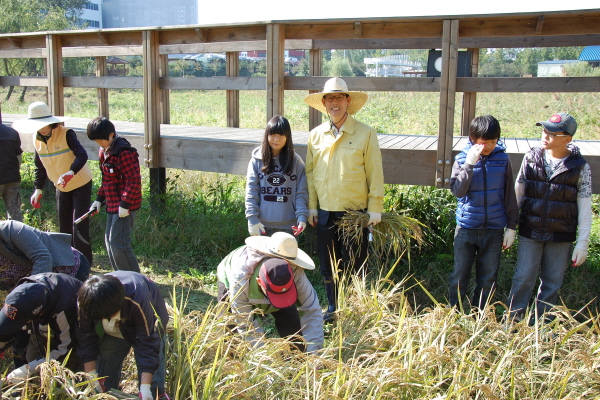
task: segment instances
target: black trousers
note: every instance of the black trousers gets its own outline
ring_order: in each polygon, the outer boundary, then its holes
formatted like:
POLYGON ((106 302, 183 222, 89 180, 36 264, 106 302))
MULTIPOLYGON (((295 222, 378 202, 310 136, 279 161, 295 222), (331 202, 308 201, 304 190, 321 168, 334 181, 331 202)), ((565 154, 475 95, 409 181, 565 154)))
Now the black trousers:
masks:
POLYGON ((341 231, 335 223, 342 218, 345 212, 330 212, 319 209, 317 234, 318 242, 318 249, 320 265, 320 272, 325 279, 332 278, 334 270, 353 272, 358 271, 363 265, 367 257, 368 245, 368 230, 366 227, 363 231, 362 239, 360 243, 353 242, 345 244, 342 237, 341 231), (337 261, 337 266, 333 264, 337 261))
MULTIPOLYGON (((61 233, 67 233, 72 235, 72 246, 84 255, 91 265, 93 265, 93 258, 91 244, 85 244, 73 231, 73 224, 76 219, 88 212, 91 204, 90 200, 92 188, 92 180, 86 184, 69 192, 62 192, 56 189, 56 198, 59 221, 59 229, 61 233)), ((78 231, 86 241, 90 242, 89 225, 89 218, 77 224, 78 231)))
MULTIPOLYGON (((274 317, 275 326, 280 337, 284 338, 288 337, 292 337, 292 341, 300 351, 305 351, 305 346, 304 341, 299 337, 302 337, 301 324, 298 310, 295 304, 285 308, 280 309, 270 314, 274 317)), ((219 301, 228 301, 229 296, 228 289, 220 280, 218 283, 218 292, 217 297, 219 301)), ((229 326, 229 329, 234 330, 236 326, 229 326)))

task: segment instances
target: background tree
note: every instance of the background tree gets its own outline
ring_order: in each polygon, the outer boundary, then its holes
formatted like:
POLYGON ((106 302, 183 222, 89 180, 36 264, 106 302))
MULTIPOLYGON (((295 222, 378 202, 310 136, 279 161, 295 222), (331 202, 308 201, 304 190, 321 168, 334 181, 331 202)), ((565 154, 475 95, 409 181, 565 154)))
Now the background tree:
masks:
MULTIPOLYGON (((80 27, 77 24, 87 0, 1 0, 0 5, 0 33, 13 33, 71 29, 80 27)), ((10 76, 35 75, 44 74, 42 60, 30 59, 4 59, 0 66, 0 74, 10 76)), ((10 98, 14 88, 10 86, 6 100, 10 98)), ((23 91, 20 98, 22 102, 27 88, 23 86, 23 91)), ((74 65, 78 62, 70 62, 74 65)))

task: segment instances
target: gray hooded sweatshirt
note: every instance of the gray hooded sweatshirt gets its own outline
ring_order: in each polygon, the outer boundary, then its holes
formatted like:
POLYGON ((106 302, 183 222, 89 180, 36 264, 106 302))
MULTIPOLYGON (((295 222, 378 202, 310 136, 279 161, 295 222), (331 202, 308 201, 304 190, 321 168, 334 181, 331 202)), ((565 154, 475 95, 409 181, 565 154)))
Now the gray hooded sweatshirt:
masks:
POLYGON ((266 227, 280 229, 291 229, 298 221, 306 222, 308 215, 308 199, 307 182, 305 172, 305 164, 298 154, 294 152, 293 165, 290 175, 284 174, 278 157, 275 157, 276 165, 274 173, 266 174, 260 170, 263 166, 260 146, 253 150, 251 159, 248 166, 247 175, 245 205, 245 214, 250 226, 260 222, 266 227))

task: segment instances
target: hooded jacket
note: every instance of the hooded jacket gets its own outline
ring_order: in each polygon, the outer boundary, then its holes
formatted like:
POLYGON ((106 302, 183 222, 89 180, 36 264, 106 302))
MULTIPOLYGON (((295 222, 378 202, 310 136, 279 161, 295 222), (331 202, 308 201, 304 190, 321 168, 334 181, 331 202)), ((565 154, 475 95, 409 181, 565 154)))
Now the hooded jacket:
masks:
MULTIPOLYGON (((77 322, 77 292, 83 283, 69 275, 58 273, 45 273, 23 278, 19 281, 14 291, 19 291, 22 284, 27 283, 39 283, 44 285, 46 292, 46 299, 38 317, 30 321, 23 321, 23 325, 28 327, 37 337, 37 344, 45 349, 47 344, 47 333, 51 331, 50 358, 61 362, 72 348, 77 348, 76 330, 77 322)), ((46 360, 42 358, 38 360, 33 360, 28 364, 31 370, 46 360)), ((40 354, 46 355, 46 350, 41 349, 40 354)), ((3 335, 2 326, 0 326, 0 334, 3 335)))
POLYGON ((308 212, 307 206, 308 200, 307 182, 304 163, 299 155, 294 152, 292 168, 290 174, 282 173, 283 168, 279 160, 279 156, 275 157, 275 168, 273 173, 267 174, 261 170, 264 165, 262 159, 261 148, 257 147, 253 150, 251 159, 248 166, 247 173, 245 205, 246 214, 249 224, 253 225, 260 222, 266 227, 282 229, 289 229, 298 222, 307 222, 308 212))
MULTIPOLYGON (((139 375, 143 372, 155 373, 159 365, 159 356, 161 337, 168 322, 168 314, 164 300, 156 284, 148 278, 140 273, 129 271, 116 271, 107 274, 117 277, 125 287, 125 300, 120 313, 121 317, 119 328, 124 339, 135 348, 135 354, 139 375)), ((85 317, 80 311, 77 335, 80 345, 78 353, 83 363, 96 360, 99 352, 99 343, 100 339, 95 328, 100 321, 94 321, 85 317)))
POLYGON ((469 229, 502 229, 506 228, 515 229, 518 218, 518 210, 514 193, 512 170, 509 158, 505 151, 507 147, 500 140, 489 155, 480 157, 476 164, 471 166, 465 163, 466 156, 473 144, 470 140, 465 147, 455 158, 455 165, 453 169, 453 177, 451 183, 451 190, 458 198, 456 213, 456 222, 459 227, 469 229), (461 175, 463 169, 465 173, 461 175))
MULTIPOLYGON (((223 283, 229 291, 232 311, 236 314, 236 319, 238 332, 245 335, 246 340, 256 342, 259 338, 252 334, 247 322, 254 308, 260 308, 265 313, 270 313, 279 310, 270 304, 269 300, 262 294, 255 279, 252 279, 258 265, 263 261, 271 257, 244 245, 228 254, 217 267, 218 280, 223 283)), ((317 294, 307 277, 303 268, 291 264, 294 277, 294 281, 298 295, 297 305, 300 316, 303 337, 307 342, 307 352, 319 350, 323 347, 324 338, 322 313, 317 294)), ((252 318, 252 323, 256 332, 261 334, 265 332, 257 318, 252 318)))
POLYGON ((140 209, 142 198, 141 178, 138 153, 125 138, 115 134, 113 142, 106 151, 101 147, 99 151, 99 160, 102 176, 102 183, 97 196, 96 200, 102 203, 105 199, 107 212, 112 213, 117 213, 120 207, 133 211, 140 209))
POLYGON ((586 162, 576 145, 570 144, 568 149, 572 152, 554 172, 548 177, 545 167, 542 147, 534 147, 526 154, 524 163, 525 192, 521 209, 519 228, 519 234, 530 239, 546 242, 572 242, 576 240, 577 234, 578 215, 577 198, 578 183, 581 171, 586 162))

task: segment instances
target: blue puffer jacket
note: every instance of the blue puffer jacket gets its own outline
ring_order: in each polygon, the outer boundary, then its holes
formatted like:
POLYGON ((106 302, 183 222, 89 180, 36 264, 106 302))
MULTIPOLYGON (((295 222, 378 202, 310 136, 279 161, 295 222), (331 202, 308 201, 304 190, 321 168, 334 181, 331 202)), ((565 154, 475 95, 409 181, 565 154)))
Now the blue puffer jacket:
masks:
MULTIPOLYGON (((478 162, 473 167, 473 177, 467 195, 458 199, 456 214, 456 222, 461 228, 472 229, 503 229, 508 225, 504 200, 505 194, 504 182, 506 171, 509 161, 508 156, 505 151, 507 147, 499 140, 494 150, 487 156, 481 156, 478 162)), ((455 158, 461 167, 465 161, 466 155, 472 145, 470 141, 467 145, 455 158)))

